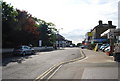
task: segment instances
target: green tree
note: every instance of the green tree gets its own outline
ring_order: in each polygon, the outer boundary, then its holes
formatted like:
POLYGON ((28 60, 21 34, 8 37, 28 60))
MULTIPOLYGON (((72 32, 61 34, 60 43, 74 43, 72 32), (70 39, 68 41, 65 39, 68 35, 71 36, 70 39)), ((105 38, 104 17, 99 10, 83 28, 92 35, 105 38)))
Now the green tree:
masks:
POLYGON ((50 33, 49 34, 50 40, 49 40, 51 45, 54 45, 56 41, 56 37, 57 29, 54 27, 49 27, 49 31, 50 33))
POLYGON ((2 31, 3 43, 3 47, 13 47, 17 45, 24 44, 32 44, 36 45, 38 44, 38 40, 42 40, 43 42, 43 46, 46 46, 53 45, 54 41, 55 43, 56 37, 56 32, 57 30, 53 27, 51 26, 55 26, 54 24, 50 22, 48 23, 43 20, 39 19, 35 17, 32 17, 32 15, 26 11, 22 11, 18 9, 14 9, 13 6, 10 5, 5 2, 2 2, 2 24, 3 26, 2 31))
POLYGON ((44 46, 48 46, 49 44, 49 35, 48 26, 45 24, 41 24, 39 28, 40 32, 40 40, 42 40, 42 45, 44 46))
POLYGON ((42 40, 42 45, 45 46, 53 46, 54 42, 55 44, 56 37, 56 33, 57 29, 53 26, 56 26, 54 24, 50 22, 48 23, 44 21, 39 19, 38 21, 39 25, 40 36, 40 40, 42 40))
POLYGON ((5 2, 2 2, 2 40, 3 42, 2 43, 3 47, 7 47, 11 46, 13 41, 12 42, 11 36, 12 38, 12 33, 15 29, 15 25, 17 21, 16 16, 18 15, 17 11, 13 8, 14 7, 10 5, 5 2))
POLYGON ((81 43, 77 43, 77 47, 81 46, 83 44, 81 43))
POLYGON ((37 43, 39 39, 39 33, 38 28, 36 24, 36 22, 32 16, 32 15, 25 11, 17 10, 19 9, 15 10, 13 7, 13 6, 10 5, 5 2, 2 2, 2 33, 3 47, 13 47, 17 45, 24 44, 29 44, 31 43, 37 45, 37 43))

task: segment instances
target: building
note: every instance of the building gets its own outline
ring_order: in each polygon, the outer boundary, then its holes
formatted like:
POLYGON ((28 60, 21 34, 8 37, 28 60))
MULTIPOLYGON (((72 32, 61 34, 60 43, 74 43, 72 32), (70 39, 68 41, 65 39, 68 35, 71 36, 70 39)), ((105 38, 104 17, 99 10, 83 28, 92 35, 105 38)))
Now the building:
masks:
POLYGON ((108 39, 114 39, 114 42, 120 42, 119 38, 120 36, 120 28, 116 29, 109 29, 101 34, 101 36, 107 36, 108 39))
POLYGON ((69 47, 73 44, 72 41, 68 40, 66 40, 66 47, 69 47))
POLYGON ((72 41, 65 39, 66 38, 59 34, 56 34, 56 46, 59 47, 70 47, 71 44, 72 46, 72 41))
POLYGON ((65 47, 65 42, 66 44, 65 39, 62 35, 58 34, 56 34, 56 46, 59 47, 65 47))
POLYGON ((108 24, 103 24, 102 20, 101 20, 97 22, 99 23, 99 24, 93 28, 90 32, 87 33, 87 41, 90 43, 104 43, 108 42, 107 36, 105 36, 105 35, 101 37, 101 34, 105 32, 106 30, 110 29, 114 29, 117 27, 114 25, 112 25, 112 21, 108 21, 108 24))

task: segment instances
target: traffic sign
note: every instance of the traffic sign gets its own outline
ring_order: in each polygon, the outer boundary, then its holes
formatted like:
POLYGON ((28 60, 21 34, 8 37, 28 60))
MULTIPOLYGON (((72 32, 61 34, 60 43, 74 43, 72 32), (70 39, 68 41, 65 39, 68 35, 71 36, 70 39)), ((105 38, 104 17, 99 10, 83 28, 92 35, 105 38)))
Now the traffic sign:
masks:
POLYGON ((108 35, 109 40, 110 39, 114 39, 114 37, 115 37, 113 32, 109 32, 108 35))

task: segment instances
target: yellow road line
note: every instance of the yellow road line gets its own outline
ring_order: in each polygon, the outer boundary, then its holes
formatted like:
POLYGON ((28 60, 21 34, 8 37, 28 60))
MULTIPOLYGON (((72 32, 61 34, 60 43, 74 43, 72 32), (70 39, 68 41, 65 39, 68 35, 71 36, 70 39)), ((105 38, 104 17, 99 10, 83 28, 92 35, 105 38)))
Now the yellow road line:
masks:
POLYGON ((48 71, 52 69, 52 68, 56 66, 56 64, 51 67, 46 71, 39 76, 34 80, 32 81, 36 81, 37 80, 48 72, 50 72, 48 71))
POLYGON ((51 75, 46 79, 48 79, 52 78, 57 71, 63 66, 61 64, 51 75))
POLYGON ((55 66, 47 72, 44 76, 40 77, 40 79, 44 79, 45 77, 57 67, 59 66, 59 64, 55 66))
POLYGON ((80 50, 80 54, 83 55, 82 57, 76 59, 73 59, 68 61, 65 61, 65 62, 60 62, 60 63, 56 64, 49 68, 48 70, 43 73, 34 80, 33 81, 37 81, 38 80, 44 79, 51 72, 56 68, 58 69, 59 67, 62 67, 63 64, 66 64, 70 62, 74 62, 79 60, 85 58, 85 55, 83 54, 82 50, 80 50), (57 67, 58 67, 58 68, 57 67))

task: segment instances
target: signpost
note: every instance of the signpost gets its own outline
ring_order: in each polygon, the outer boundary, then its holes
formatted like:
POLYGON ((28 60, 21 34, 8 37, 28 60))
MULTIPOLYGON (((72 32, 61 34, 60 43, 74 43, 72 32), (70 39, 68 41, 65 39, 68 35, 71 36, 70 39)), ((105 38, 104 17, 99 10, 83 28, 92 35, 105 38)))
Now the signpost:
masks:
POLYGON ((42 40, 39 40, 39 47, 43 46, 42 45, 42 40))
POLYGON ((114 37, 115 37, 113 32, 109 32, 108 35, 109 40, 110 39, 114 39, 114 37))
POLYGON ((108 37, 110 40, 110 54, 112 54, 114 50, 114 40, 115 36, 114 33, 114 29, 110 29, 110 32, 108 33, 108 37))

